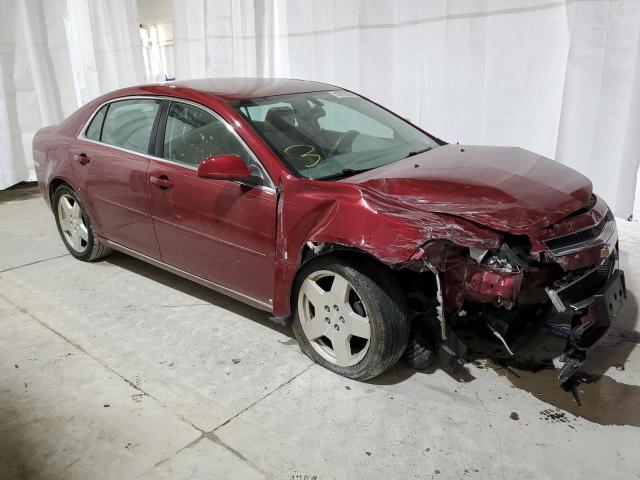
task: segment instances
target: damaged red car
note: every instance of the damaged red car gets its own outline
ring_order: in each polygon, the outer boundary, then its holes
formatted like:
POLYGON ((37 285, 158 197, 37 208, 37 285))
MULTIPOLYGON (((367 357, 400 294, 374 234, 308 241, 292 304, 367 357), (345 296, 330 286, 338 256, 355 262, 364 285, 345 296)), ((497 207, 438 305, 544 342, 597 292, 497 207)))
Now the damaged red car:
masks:
POLYGON ((84 106, 60 124, 40 130, 34 138, 34 161, 40 189, 53 211, 62 240, 73 257, 90 262, 117 250, 192 280, 271 313, 273 320, 291 325, 304 353, 321 365, 347 377, 363 380, 378 376, 404 355, 413 366, 425 367, 438 355, 463 362, 466 348, 457 332, 471 325, 482 326, 505 352, 513 353, 513 344, 529 324, 541 324, 551 308, 565 315, 570 326, 560 380, 567 381, 584 359, 587 350, 604 334, 626 297, 623 271, 619 270, 616 223, 606 203, 592 192, 592 182, 574 170, 532 152, 517 148, 448 144, 383 107, 351 91, 320 83, 280 79, 213 79, 126 88, 101 97, 84 106))

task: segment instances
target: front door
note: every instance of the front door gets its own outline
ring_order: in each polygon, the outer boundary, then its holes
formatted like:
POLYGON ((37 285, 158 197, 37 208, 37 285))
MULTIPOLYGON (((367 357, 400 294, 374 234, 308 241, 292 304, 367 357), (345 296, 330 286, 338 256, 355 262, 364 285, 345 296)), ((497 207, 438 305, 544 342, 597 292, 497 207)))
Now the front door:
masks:
POLYGON ((249 151, 225 122, 211 112, 191 104, 172 101, 166 115, 166 130, 160 132, 160 156, 165 160, 151 160, 148 173, 153 219, 163 262, 270 305, 272 299, 275 265, 276 195, 264 170, 249 151), (197 166, 203 159, 219 154, 236 154, 245 160, 257 176, 262 177, 263 185, 251 186, 233 181, 198 178, 197 166))
POLYGON ((100 234, 108 239, 155 258, 159 258, 159 250, 151 216, 151 205, 146 178, 149 161, 148 152, 152 128, 160 105, 160 100, 138 98, 111 102, 101 108, 92 120, 84 134, 70 150, 74 172, 86 207, 100 234))

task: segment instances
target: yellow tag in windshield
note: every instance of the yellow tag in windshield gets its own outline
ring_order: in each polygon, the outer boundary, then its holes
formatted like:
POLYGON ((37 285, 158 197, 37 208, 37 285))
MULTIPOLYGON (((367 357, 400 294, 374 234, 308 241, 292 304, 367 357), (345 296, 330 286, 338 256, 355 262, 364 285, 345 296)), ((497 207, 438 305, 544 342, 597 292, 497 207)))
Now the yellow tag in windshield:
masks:
POLYGON ((299 156, 299 158, 303 159, 307 162, 313 162, 310 164, 305 164, 305 168, 310 168, 314 167, 319 163, 322 158, 319 154, 315 152, 315 148, 313 146, 304 144, 298 145, 292 145, 284 149, 285 153, 299 156))

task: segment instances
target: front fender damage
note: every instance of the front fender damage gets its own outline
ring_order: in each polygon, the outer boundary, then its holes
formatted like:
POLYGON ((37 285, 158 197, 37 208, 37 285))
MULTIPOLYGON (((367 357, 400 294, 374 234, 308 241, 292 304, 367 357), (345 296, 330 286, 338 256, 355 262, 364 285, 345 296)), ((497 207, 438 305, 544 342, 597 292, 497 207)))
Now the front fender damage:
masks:
MULTIPOLYGON (((427 327, 436 340, 441 358, 446 359, 448 363, 464 364, 467 347, 457 336, 453 327, 474 318, 487 326, 489 330, 503 345, 508 352, 512 353, 505 339, 508 326, 492 313, 500 310, 508 312, 514 308, 521 294, 525 273, 522 263, 515 257, 507 269, 504 265, 495 266, 480 262, 489 250, 462 247, 447 240, 433 240, 424 245, 414 254, 408 267, 418 270, 425 269, 433 275, 436 281, 438 305, 436 318, 439 328, 427 327), (473 305, 476 311, 468 312, 464 307, 473 305), (490 313, 486 307, 491 307, 490 313)), ((433 321, 433 318, 425 318, 425 322, 433 321)))
MULTIPOLYGON (((274 316, 287 320, 291 312, 292 289, 297 271, 308 258, 340 250, 350 250, 387 266, 404 290, 408 303, 416 303, 409 313, 413 323, 424 327, 436 344, 441 357, 459 365, 465 362, 466 346, 457 336, 459 325, 479 324, 488 336, 502 345, 506 356, 513 355, 515 348, 512 343, 531 325, 540 326, 549 311, 548 287, 564 280, 570 266, 545 258, 541 251, 542 239, 531 235, 517 235, 499 232, 453 215, 433 212, 390 195, 386 196, 346 182, 322 182, 285 176, 281 178, 278 190, 276 276, 273 306, 274 316)), ((581 359, 572 354, 593 329, 579 326, 589 323, 591 317, 585 309, 574 312, 570 357, 576 359, 560 378, 573 371, 581 359)), ((581 272, 585 261, 583 257, 570 273, 581 272)))
POLYGON ((394 269, 411 268, 416 263, 413 257, 426 242, 432 239, 440 239, 466 247, 486 249, 499 247, 502 236, 497 232, 481 227, 461 218, 412 209, 410 205, 396 203, 393 199, 383 202, 378 196, 370 194, 349 183, 303 180, 285 176, 278 187, 276 240, 276 288, 273 301, 274 316, 280 317, 289 315, 291 291, 296 272, 301 264, 305 247, 308 243, 336 245, 357 250, 394 269))

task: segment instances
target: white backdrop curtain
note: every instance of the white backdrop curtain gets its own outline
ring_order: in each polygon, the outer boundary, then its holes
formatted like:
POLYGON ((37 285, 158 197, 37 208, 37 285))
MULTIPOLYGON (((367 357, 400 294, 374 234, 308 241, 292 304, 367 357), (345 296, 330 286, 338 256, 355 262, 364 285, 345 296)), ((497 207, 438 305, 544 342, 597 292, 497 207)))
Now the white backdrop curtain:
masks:
POLYGON ((398 0, 173 0, 177 79, 216 76, 280 76, 323 81, 353 89, 392 108, 443 139, 452 142, 522 146, 569 165, 588 175, 619 217, 628 217, 632 214, 637 170, 640 154, 640 0, 398 0))
POLYGON ((144 80, 144 64, 142 58, 142 47, 138 31, 136 0, 0 0, 0 190, 21 181, 34 179, 31 146, 34 133, 43 126, 57 123, 81 105, 100 94, 126 85, 140 83, 144 80))

